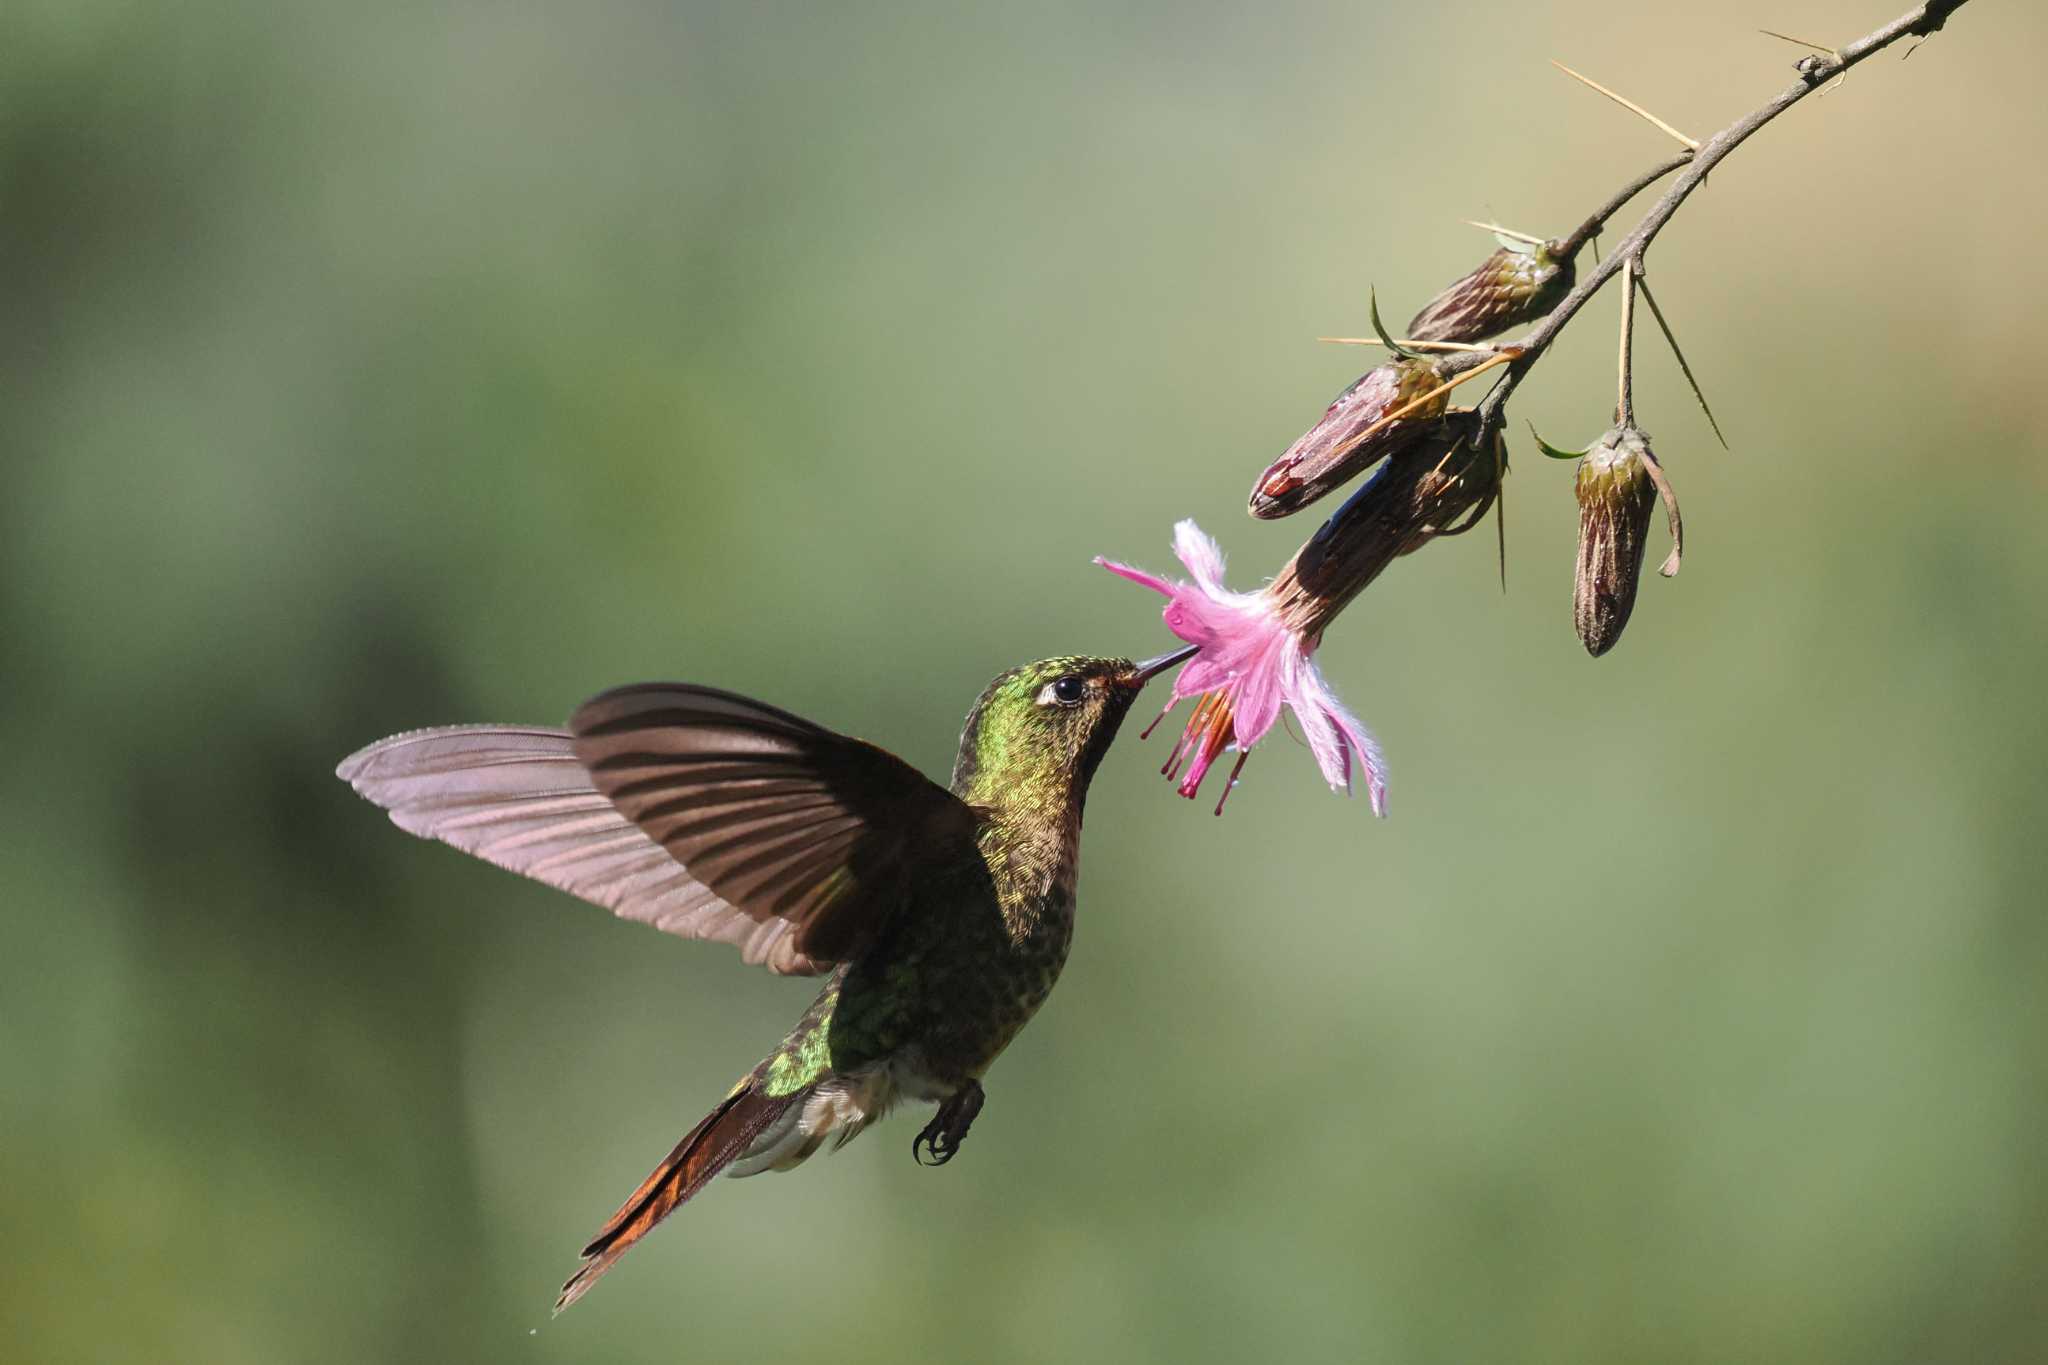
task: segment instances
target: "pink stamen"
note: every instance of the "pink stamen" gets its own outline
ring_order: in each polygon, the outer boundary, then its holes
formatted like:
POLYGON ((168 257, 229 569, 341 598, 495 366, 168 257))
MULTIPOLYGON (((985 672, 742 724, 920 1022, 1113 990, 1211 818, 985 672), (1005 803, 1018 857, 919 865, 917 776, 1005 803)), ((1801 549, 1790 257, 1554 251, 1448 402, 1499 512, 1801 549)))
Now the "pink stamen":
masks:
POLYGON ((1220 690, 1205 695, 1204 702, 1184 733, 1191 756, 1186 776, 1181 781, 1178 790, 1185 798, 1192 799, 1217 756, 1230 744, 1234 733, 1234 720, 1228 692, 1220 690))
MULTIPOLYGON (((1207 693, 1201 698, 1161 772, 1170 779, 1176 776, 1184 759, 1193 763, 1188 782, 1199 783, 1199 772, 1206 770, 1207 763, 1200 755, 1212 715, 1221 703, 1221 693, 1207 693)), ((1184 789, 1182 795, 1192 796, 1192 791, 1184 789)))
POLYGON ((1213 814, 1220 817, 1223 812, 1225 802, 1237 783, 1239 776, 1249 756, 1249 749, 1242 751, 1228 778, 1222 795, 1214 808, 1213 814))

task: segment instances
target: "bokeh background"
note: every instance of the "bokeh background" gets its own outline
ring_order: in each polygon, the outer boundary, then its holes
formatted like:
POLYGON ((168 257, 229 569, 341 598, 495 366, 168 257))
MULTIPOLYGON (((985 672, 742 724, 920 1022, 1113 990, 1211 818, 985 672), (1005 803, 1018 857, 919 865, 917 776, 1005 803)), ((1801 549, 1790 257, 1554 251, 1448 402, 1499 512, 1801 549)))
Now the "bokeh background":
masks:
MULTIPOLYGON (((905 1118, 797 1174, 714 1186, 560 1321, 546 1312, 584 1237, 808 1001, 811 983, 779 981, 399 834, 330 776, 337 758, 388 731, 455 720, 555 720, 605 685, 671 676, 751 691, 944 770, 968 700, 999 669, 1045 653, 1163 648, 1155 601, 1089 565, 1102 552, 1167 569, 1170 523, 1197 516, 1254 584, 1311 529, 1242 515, 1250 480, 1367 361, 1315 336, 1364 330, 1369 286, 1399 318, 1491 247, 1465 216, 1558 232, 1665 147, 1656 133, 1551 70, 1552 55, 1628 89, 1700 136, 1779 89, 1798 54, 1752 23, 1839 41, 1891 17, 1901 0, 1816 0, 1739 14, 1720 4, 435 5, 13 0, 0 13, 0 822, 0 1354, 13 1361, 1125 1360, 2014 1361, 2048 1358, 2048 718, 2048 466, 2040 385, 2048 13, 1977 2, 1906 64, 1888 54, 1742 149, 1664 237, 1651 270, 1734 446, 1717 449, 1666 355, 1645 344, 1640 403, 1684 499, 1693 550, 1676 582, 1649 580, 1623 645, 1595 664, 1570 632, 1570 475, 1517 438, 1503 595, 1488 533, 1403 561, 1331 632, 1326 669, 1392 756, 1393 818, 1329 794, 1284 735, 1259 752, 1221 822, 1158 781, 1163 739, 1121 741, 1091 800, 1081 930, 1062 988, 1000 1065, 966 1156, 940 1174, 913 1167, 905 1118)), ((1598 303, 1524 389, 1515 411, 1565 445, 1597 435, 1611 406, 1612 301, 1598 303)))

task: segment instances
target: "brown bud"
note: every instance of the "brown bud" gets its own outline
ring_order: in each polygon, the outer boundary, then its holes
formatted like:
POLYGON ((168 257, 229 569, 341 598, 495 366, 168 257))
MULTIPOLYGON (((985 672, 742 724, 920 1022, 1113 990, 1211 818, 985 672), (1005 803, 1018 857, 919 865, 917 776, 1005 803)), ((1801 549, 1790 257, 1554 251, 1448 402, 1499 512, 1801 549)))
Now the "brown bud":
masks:
POLYGON ((1660 494, 1665 498, 1675 547, 1661 570, 1667 577, 1677 572, 1683 536, 1676 501, 1644 434, 1631 426, 1608 431, 1578 462, 1575 494, 1582 512, 1575 574, 1574 617, 1578 634, 1591 656, 1601 656, 1617 642, 1633 610, 1643 563, 1651 514, 1660 494))
POLYGON ((1475 525, 1498 497, 1503 460, 1499 434, 1480 444, 1478 414, 1459 409, 1431 424, 1420 439, 1391 457, 1362 489, 1324 524, 1269 587, 1291 627, 1313 635, 1399 556, 1409 554, 1438 537, 1460 534, 1475 525))
POLYGON ((1262 473, 1248 499, 1251 515, 1267 520, 1296 512, 1374 464, 1416 442, 1445 410, 1449 394, 1436 394, 1405 415, 1388 420, 1388 415, 1414 404, 1446 382, 1436 363, 1422 358, 1403 357, 1388 361, 1358 379, 1335 399, 1318 422, 1262 473))
POLYGON ((1415 340, 1472 343, 1545 315, 1570 291, 1575 279, 1575 258, 1553 255, 1557 242, 1526 244, 1520 242, 1503 245, 1470 273, 1440 292, 1409 322, 1405 336, 1415 340))

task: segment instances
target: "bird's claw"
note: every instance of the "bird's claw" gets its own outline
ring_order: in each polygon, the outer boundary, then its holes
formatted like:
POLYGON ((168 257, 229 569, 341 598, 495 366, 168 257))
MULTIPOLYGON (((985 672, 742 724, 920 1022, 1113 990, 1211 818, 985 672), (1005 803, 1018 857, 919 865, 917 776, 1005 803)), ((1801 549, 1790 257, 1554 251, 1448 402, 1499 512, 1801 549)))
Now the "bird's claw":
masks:
POLYGON ((912 1140, 913 1157, 920 1165, 943 1166, 956 1155, 986 1097, 978 1081, 971 1081, 944 1101, 931 1121, 912 1140))

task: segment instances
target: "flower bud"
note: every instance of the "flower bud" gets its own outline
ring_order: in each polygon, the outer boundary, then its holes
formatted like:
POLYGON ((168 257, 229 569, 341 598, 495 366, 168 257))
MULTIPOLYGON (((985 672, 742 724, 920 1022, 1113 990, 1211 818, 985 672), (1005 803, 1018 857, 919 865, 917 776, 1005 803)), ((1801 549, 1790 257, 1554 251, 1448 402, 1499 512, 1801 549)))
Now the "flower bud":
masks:
POLYGON ((1566 296, 1575 281, 1575 258, 1552 255, 1556 243, 1506 242, 1477 268, 1439 293, 1409 322, 1405 336, 1417 341, 1476 342, 1544 315, 1566 296))
POLYGON ((1388 460, 1356 495, 1323 525, 1268 588, 1289 625, 1312 637, 1397 558, 1415 551, 1439 537, 1460 534, 1472 528, 1498 498, 1504 453, 1497 433, 1482 443, 1478 413, 1460 408, 1431 424, 1420 439, 1388 460))
POLYGON ((1412 453, 1411 465, 1416 470, 1409 495, 1412 534, 1402 553, 1410 553, 1439 536, 1460 534, 1474 526, 1498 497, 1505 468, 1505 448, 1496 430, 1491 441, 1481 444, 1479 413, 1466 408, 1450 415, 1412 453))
POLYGON ((1575 575, 1574 616, 1576 629, 1589 654, 1599 657, 1615 644, 1630 617, 1637 593, 1651 514, 1661 491, 1666 497, 1676 546, 1663 571, 1667 576, 1677 570, 1679 525, 1676 505, 1643 433, 1630 426, 1610 430, 1581 458, 1576 471, 1576 496, 1582 513, 1575 575))
POLYGON ((1449 394, 1438 394, 1408 414, 1388 421, 1387 416, 1417 401, 1446 382, 1436 363, 1423 358, 1405 357, 1389 360, 1358 379, 1335 399, 1318 422, 1262 473, 1249 498, 1250 514, 1263 520, 1283 517, 1296 512, 1384 458, 1411 446, 1445 410, 1449 394))

